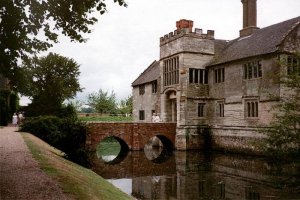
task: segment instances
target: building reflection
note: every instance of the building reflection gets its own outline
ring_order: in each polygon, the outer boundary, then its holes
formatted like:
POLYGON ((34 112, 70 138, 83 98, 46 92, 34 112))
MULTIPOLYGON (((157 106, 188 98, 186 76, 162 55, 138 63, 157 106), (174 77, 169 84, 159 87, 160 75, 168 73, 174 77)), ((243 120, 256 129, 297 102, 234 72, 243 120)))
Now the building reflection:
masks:
POLYGON ((111 165, 106 169, 105 164, 101 166, 96 167, 95 171, 102 176, 109 179, 113 177, 116 179, 130 178, 132 181, 132 188, 131 195, 138 199, 174 199, 178 200, 201 199, 238 199, 251 200, 274 199, 300 199, 299 182, 297 178, 293 183, 289 182, 289 188, 277 188, 279 182, 286 179, 286 177, 299 177, 299 167, 300 163, 286 164, 280 166, 276 165, 276 173, 275 175, 271 164, 267 161, 263 159, 230 155, 209 154, 205 154, 198 152, 175 152, 173 156, 163 163, 155 163, 148 160, 142 152, 130 152, 122 162, 117 165, 111 165), (281 166, 281 170, 277 169, 281 166))

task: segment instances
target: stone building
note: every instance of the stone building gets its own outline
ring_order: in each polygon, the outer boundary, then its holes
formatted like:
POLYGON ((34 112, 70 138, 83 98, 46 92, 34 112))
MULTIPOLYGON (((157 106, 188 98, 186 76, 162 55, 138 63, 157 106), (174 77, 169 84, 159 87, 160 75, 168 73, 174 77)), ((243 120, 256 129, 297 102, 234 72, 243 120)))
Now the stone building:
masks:
POLYGON ((183 19, 176 22, 176 30, 160 38, 160 56, 159 61, 155 61, 132 83, 133 91, 133 116, 135 122, 151 122, 151 117, 153 112, 159 113, 163 122, 172 122, 177 123, 176 138, 176 149, 197 149, 203 147, 203 136, 208 127, 212 134, 212 141, 215 148, 220 149, 247 151, 254 151, 255 147, 250 142, 263 136, 256 131, 257 125, 268 124, 272 118, 271 106, 279 102, 270 97, 270 93, 278 97, 284 94, 284 89, 273 74, 285 69, 287 74, 290 70, 300 70, 300 61, 295 58, 294 54, 300 51, 300 17, 298 17, 263 28, 258 28, 256 22, 256 0, 242 0, 243 8, 243 28, 240 32, 240 37, 230 41, 226 40, 215 39, 213 30, 208 30, 206 34, 199 28, 193 29, 193 21, 183 19), (280 62, 286 63, 287 68, 281 67, 280 62))

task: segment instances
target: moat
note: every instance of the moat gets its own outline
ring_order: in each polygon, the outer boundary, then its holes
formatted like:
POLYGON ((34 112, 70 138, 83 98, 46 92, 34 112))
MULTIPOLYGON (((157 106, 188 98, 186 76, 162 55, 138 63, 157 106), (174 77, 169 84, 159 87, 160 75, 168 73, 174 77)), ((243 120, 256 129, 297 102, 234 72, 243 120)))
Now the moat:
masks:
POLYGON ((158 151, 133 151, 113 159, 117 155, 95 156, 94 161, 93 170, 123 191, 131 195, 137 199, 175 199, 179 200, 214 199, 239 199, 251 200, 274 199, 300 199, 300 160, 296 161, 283 163, 275 163, 263 158, 243 156, 239 155, 215 153, 205 153, 197 151, 190 151, 186 152, 182 151, 166 152, 158 151), (103 160, 109 160, 108 162, 103 160))

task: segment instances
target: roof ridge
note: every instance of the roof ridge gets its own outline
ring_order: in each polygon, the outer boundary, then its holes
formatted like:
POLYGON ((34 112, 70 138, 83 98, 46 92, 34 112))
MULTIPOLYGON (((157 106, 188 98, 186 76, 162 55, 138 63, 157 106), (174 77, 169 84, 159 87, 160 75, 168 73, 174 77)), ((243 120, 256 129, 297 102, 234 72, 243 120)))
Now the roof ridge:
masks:
POLYGON ((149 72, 152 68, 156 66, 156 64, 160 61, 154 60, 140 75, 132 82, 132 86, 137 85, 139 85, 134 82, 136 82, 142 77, 149 72))

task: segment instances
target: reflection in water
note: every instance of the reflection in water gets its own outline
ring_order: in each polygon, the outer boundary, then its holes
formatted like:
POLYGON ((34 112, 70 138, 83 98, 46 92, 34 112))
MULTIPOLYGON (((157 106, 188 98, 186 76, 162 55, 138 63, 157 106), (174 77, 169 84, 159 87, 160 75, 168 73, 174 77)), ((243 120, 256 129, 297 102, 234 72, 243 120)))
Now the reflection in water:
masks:
POLYGON ((101 156, 101 159, 105 162, 110 162, 114 160, 117 156, 118 155, 110 155, 104 156, 105 155, 101 156))
POLYGON ((252 200, 275 199, 300 199, 299 175, 300 167, 300 162, 280 164, 275 165, 262 158, 257 158, 233 155, 209 154, 205 154, 198 152, 174 152, 165 162, 159 163, 153 162, 146 158, 144 152, 129 152, 126 158, 118 164, 114 165, 105 164, 102 160, 95 158, 93 170, 104 178, 108 179, 115 185, 124 191, 138 199, 176 199, 180 200, 199 199, 237 199, 252 200))

